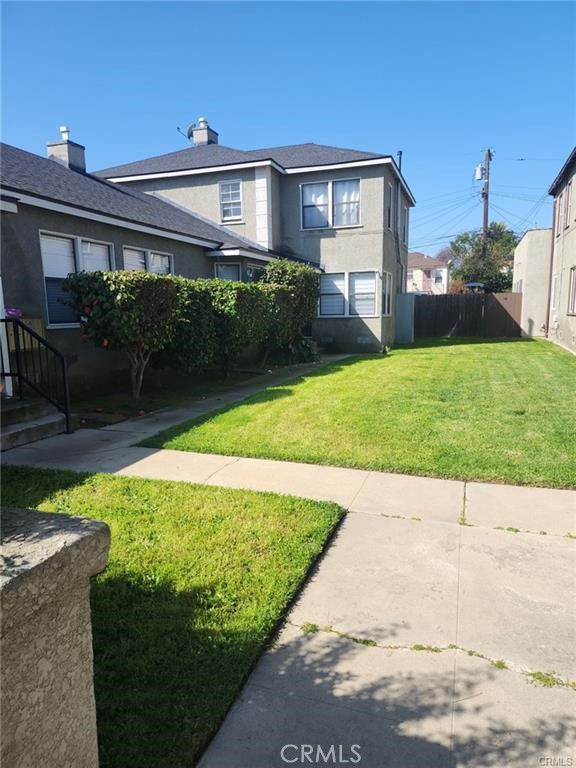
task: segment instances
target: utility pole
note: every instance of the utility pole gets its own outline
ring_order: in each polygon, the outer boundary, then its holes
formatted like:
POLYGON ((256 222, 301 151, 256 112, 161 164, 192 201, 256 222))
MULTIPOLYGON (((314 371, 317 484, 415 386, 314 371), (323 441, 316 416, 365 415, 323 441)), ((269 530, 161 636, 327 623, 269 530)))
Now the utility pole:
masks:
POLYGON ((489 185, 490 165, 493 155, 491 149, 487 149, 485 153, 484 168, 484 172, 483 176, 484 182, 481 195, 483 200, 483 238, 484 250, 486 250, 488 237, 489 217, 489 185))

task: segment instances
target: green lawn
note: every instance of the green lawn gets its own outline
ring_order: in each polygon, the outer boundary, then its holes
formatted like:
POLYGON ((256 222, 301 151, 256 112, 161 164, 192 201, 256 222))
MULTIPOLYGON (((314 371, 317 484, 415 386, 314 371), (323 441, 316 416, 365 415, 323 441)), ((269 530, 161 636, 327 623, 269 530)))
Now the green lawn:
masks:
POLYGON ((101 768, 191 768, 221 721, 276 624, 343 513, 336 505, 261 493, 223 489, 188 484, 7 466, 3 471, 3 504, 80 515, 106 521, 111 528, 112 544, 108 569, 93 581, 92 600, 96 692, 101 768))
POLYGON ((335 364, 287 384, 271 387, 246 402, 174 428, 146 441, 143 445, 190 451, 289 460, 463 479, 558 487, 576 487, 576 357, 545 341, 432 340, 412 347, 394 349, 389 355, 361 357, 335 364))

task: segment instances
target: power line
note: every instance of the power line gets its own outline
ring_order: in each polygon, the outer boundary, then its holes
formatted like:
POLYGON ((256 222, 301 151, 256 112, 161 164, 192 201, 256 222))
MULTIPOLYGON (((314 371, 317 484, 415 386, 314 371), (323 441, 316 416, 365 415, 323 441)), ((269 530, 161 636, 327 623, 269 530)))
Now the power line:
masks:
POLYGON ((434 221, 440 218, 443 218, 464 205, 477 196, 475 195, 469 195, 456 202, 455 202, 444 208, 424 216, 418 219, 414 217, 418 223, 414 222, 414 228, 418 228, 423 226, 427 226, 434 221))

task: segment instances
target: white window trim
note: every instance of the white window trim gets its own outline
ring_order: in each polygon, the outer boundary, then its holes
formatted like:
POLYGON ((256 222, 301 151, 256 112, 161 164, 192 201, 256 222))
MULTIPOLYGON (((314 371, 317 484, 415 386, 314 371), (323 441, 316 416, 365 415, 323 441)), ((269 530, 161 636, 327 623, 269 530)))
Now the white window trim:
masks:
POLYGON ((242 179, 219 180, 218 187, 220 218, 220 222, 228 224, 232 223, 236 224, 240 224, 244 223, 243 185, 242 179), (223 214, 222 191, 222 185, 227 184, 234 184, 237 183, 240 185, 240 205, 241 213, 239 217, 224 217, 223 214))
POLYGON ((381 278, 382 288, 382 310, 381 317, 392 317, 393 291, 393 276, 391 272, 384 271, 381 278), (386 288, 389 280, 390 294, 390 303, 389 312, 386 312, 385 302, 386 288))
POLYGON ((567 315, 572 316, 576 316, 576 266, 572 266, 569 270, 568 296, 567 315))
POLYGON ((145 273, 158 274, 150 272, 150 254, 156 254, 162 256, 166 256, 169 258, 170 270, 169 274, 174 275, 174 258, 173 254, 155 249, 148 249, 138 246, 127 244, 123 244, 122 248, 123 252, 123 266, 121 271, 138 271, 136 270, 126 270, 124 266, 124 250, 127 249, 137 251, 144 252, 145 256, 145 273))
POLYGON ((382 285, 382 276, 378 269, 366 269, 362 270, 342 270, 324 273, 325 275, 338 274, 344 274, 344 313, 332 315, 320 313, 320 296, 318 302, 317 315, 318 319, 351 319, 376 318, 380 317, 378 310, 378 297, 380 292, 378 289, 379 281, 382 285), (350 313, 349 292, 350 274, 357 274, 361 273, 366 274, 373 274, 375 279, 375 296, 374 300, 375 306, 375 314, 363 315, 350 313))
MULTIPOLYGON (((69 240, 73 241, 73 252, 74 258, 75 274, 83 271, 83 258, 81 246, 82 242, 90 242, 108 246, 110 262, 110 271, 115 270, 116 266, 114 243, 97 239, 41 229, 38 232, 38 239, 40 250, 40 254, 42 254, 42 236, 51 237, 69 240)), ((46 313, 46 328, 51 330, 80 328, 80 323, 54 323, 50 322, 48 310, 48 298, 46 290, 46 277, 51 277, 45 275, 43 262, 41 257, 43 281, 43 287, 44 305, 46 313)))
POLYGON ((305 232, 313 231, 330 230, 353 229, 362 227, 361 181, 361 177, 350 177, 352 178, 332 179, 320 179, 316 181, 308 182, 304 182, 299 185, 300 191, 300 231, 305 232), (346 225, 333 225, 333 186, 334 182, 343 182, 346 181, 359 181, 358 224, 346 225), (328 205, 329 225, 320 227, 304 227, 304 222, 303 187, 316 184, 328 184, 328 205))
POLYGON ((218 266, 237 266, 239 269, 239 281, 242 281, 242 262, 216 262, 214 265, 214 277, 217 279, 225 279, 218 277, 218 266))
POLYGON ((569 228, 571 223, 572 194, 572 180, 570 180, 566 187, 566 194, 564 222, 564 229, 569 228))

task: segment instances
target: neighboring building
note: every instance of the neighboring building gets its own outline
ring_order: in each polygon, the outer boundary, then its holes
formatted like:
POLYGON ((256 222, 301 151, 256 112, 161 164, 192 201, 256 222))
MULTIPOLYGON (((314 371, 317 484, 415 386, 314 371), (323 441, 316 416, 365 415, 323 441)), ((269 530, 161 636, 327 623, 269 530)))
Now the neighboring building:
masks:
POLYGON ((449 281, 449 262, 436 258, 430 257, 418 252, 408 253, 407 292, 434 295, 444 294, 448 293, 449 281))
MULTIPOLYGON (((68 273, 81 270, 124 269, 178 274, 190 277, 213 277, 215 273, 225 277, 249 280, 275 256, 267 248, 168 203, 86 173, 83 147, 69 140, 64 133, 62 140, 49 145, 50 160, 7 145, 1 145, 2 270, 0 292, 5 307, 21 310, 25 319, 68 358, 70 382, 78 387, 109 376, 111 371, 127 368, 124 356, 97 349, 81 342, 77 320, 63 300, 62 282, 68 273)), ((6 355, 7 341, 3 326, 2 349, 6 355)))
POLYGON ((526 232, 516 247, 514 254, 513 281, 513 292, 523 294, 522 302, 521 323, 522 335, 532 337, 546 337, 547 327, 547 314, 550 279, 552 236, 552 229, 531 229, 526 232))
MULTIPOLYGON (((229 148, 218 144, 218 135, 203 118, 188 131, 196 146, 172 153, 102 170, 97 175, 130 188, 167 200, 181 208, 196 212, 215 223, 229 227, 275 254, 307 260, 322 270, 318 318, 312 332, 322 345, 340 349, 374 351, 393 342, 396 294, 405 291, 409 216, 409 209, 415 201, 392 156, 312 144, 305 144, 247 151, 229 148)), ((216 267, 216 276, 228 276, 239 267, 237 260, 230 257, 227 263, 216 267)))
POLYGON ((576 183, 576 147, 570 155, 548 191, 554 200, 552 229, 528 230, 515 249, 514 260, 513 291, 523 293, 521 323, 523 336, 544 336, 571 350, 576 352, 576 205, 574 198, 576 183))
POLYGON ((576 146, 548 191, 554 198, 552 250, 552 263, 550 279, 548 337, 571 350, 576 351, 576 175, 576 146))

